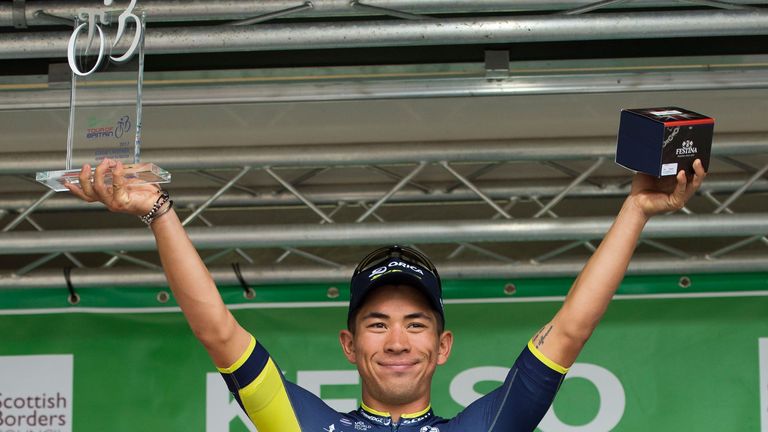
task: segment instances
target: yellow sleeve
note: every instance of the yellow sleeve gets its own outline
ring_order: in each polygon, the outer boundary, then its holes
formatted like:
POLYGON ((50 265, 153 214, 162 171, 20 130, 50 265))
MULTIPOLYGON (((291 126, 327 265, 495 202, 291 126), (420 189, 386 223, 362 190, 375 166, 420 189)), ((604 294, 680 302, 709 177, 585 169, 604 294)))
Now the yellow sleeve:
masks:
POLYGON ((291 402, 281 373, 265 349, 251 335, 251 342, 246 350, 239 359, 230 366, 219 370, 237 401, 260 432, 302 432, 291 402))

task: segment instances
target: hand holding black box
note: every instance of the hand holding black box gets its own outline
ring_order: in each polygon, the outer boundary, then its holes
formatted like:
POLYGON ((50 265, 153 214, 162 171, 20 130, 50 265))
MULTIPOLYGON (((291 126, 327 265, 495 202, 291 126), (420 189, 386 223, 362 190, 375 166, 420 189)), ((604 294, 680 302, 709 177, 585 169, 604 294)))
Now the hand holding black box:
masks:
POLYGON ((697 159, 701 160, 705 171, 708 171, 714 124, 714 119, 682 108, 674 107, 625 109, 621 113, 616 155, 616 162, 624 167, 658 177, 675 175, 681 170, 685 170, 687 174, 693 174, 693 162, 697 159))

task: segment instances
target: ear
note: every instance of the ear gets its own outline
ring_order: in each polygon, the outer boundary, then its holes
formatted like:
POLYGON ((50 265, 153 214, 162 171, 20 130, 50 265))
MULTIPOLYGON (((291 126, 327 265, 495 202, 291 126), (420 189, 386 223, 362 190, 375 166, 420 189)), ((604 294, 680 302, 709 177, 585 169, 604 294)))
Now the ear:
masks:
POLYGON ((348 330, 344 329, 339 332, 339 340, 343 351, 345 356, 351 364, 356 364, 356 356, 354 346, 354 335, 348 330))
POLYGON ((444 331, 440 336, 439 343, 438 360, 437 364, 442 365, 446 363, 450 355, 453 342, 453 336, 452 332, 448 331, 444 331))

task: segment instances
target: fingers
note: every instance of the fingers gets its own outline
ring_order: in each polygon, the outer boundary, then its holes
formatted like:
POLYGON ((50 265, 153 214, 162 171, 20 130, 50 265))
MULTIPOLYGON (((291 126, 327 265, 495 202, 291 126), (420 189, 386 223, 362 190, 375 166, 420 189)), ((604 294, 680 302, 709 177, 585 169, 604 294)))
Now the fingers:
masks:
POLYGON ((117 161, 112 172, 112 196, 116 205, 120 206, 124 206, 128 204, 130 200, 127 189, 128 184, 124 176, 124 166, 121 161, 117 161))
POLYGON ((687 200, 686 194, 688 181, 684 169, 678 172, 676 178, 677 182, 673 191, 670 196, 671 203, 674 209, 678 209, 682 207, 687 200))
POLYGON ((91 178, 91 166, 88 164, 84 164, 78 177, 79 181, 80 188, 83 194, 84 195, 80 197, 90 202, 97 200, 92 189, 91 178))
POLYGON ((106 187, 104 179, 105 173, 110 167, 110 161, 105 158, 101 162, 96 168, 93 177, 93 190, 99 201, 101 201, 108 205, 112 198, 110 190, 106 187))
POLYGON ((95 200, 91 198, 84 193, 81 188, 71 183, 65 183, 64 185, 72 194, 81 199, 87 202, 91 202, 95 201, 95 200))
POLYGON ((702 164, 701 160, 697 159, 693 163, 694 173, 691 185, 694 192, 698 190, 707 174, 704 170, 703 164, 702 164))

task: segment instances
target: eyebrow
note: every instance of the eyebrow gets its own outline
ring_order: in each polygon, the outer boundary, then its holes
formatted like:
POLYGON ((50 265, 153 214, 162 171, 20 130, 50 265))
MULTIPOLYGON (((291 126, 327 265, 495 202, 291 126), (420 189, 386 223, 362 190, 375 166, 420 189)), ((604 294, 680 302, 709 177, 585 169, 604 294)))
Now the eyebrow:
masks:
MULTIPOLYGON (((405 319, 409 320, 414 319, 425 319, 430 321, 434 320, 432 316, 424 312, 416 312, 409 314, 405 315, 405 319)), ((380 312, 372 311, 374 312, 370 312, 362 317, 363 320, 368 319, 382 319, 386 320, 391 318, 390 316, 384 313, 380 312)))

